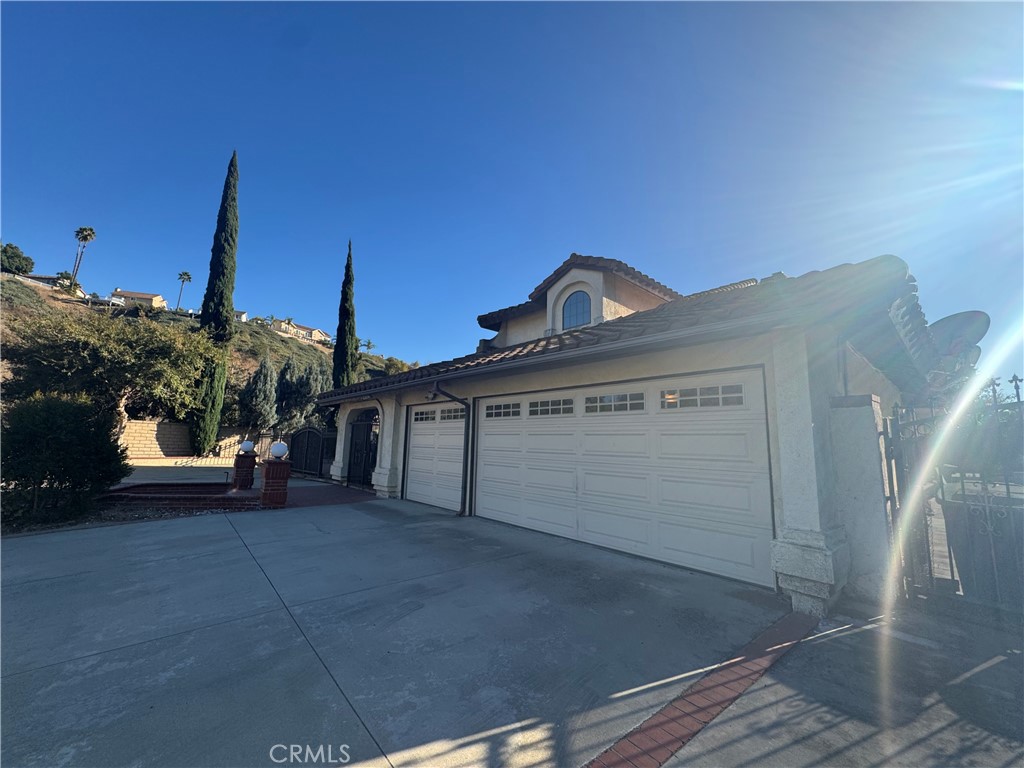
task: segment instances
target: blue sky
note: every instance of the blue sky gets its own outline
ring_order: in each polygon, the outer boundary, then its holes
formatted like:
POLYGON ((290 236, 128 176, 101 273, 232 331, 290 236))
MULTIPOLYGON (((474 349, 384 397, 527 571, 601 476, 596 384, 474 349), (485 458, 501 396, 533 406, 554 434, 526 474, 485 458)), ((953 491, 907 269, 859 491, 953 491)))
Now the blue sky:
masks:
MULTIPOLYGON (((358 332, 384 354, 425 363, 472 352, 483 335, 475 315, 517 303, 573 251, 622 259, 683 293, 780 270, 792 275, 892 252, 910 263, 928 320, 966 309, 983 309, 994 318, 988 341, 1021 325, 1024 280, 1021 4, 906 3, 406 4, 3 3, 2 7, 2 238, 19 245, 47 274, 72 267, 77 226, 96 228, 80 274, 86 289, 106 294, 116 286, 177 297, 177 272, 192 272, 183 305, 201 304, 221 187, 232 149, 239 151, 241 224, 235 304, 253 314, 284 316, 334 332, 347 240, 354 243, 358 332)), ((1005 371, 1022 367, 1019 349, 1005 371)))

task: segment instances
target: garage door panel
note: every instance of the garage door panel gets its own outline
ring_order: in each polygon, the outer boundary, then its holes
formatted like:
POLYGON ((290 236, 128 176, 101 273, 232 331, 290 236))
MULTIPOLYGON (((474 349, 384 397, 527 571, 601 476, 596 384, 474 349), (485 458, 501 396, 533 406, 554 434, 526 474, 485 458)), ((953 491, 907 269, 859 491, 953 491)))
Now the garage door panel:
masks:
POLYGON ((567 495, 574 495, 576 490, 576 469, 572 467, 556 467, 528 464, 523 467, 524 487, 529 491, 555 492, 567 495))
POLYGON ((633 503, 648 503, 650 494, 649 489, 649 480, 646 474, 642 475, 581 470, 581 491, 580 495, 582 499, 606 499, 615 501, 624 500, 633 503))
POLYGON ((710 572, 727 572, 745 580, 770 586, 774 580, 769 561, 769 548, 763 537, 740 531, 724 531, 692 526, 682 526, 664 522, 658 525, 658 539, 663 559, 710 572))
POLYGON ((561 454, 567 456, 575 456, 577 439, 575 432, 529 432, 526 434, 525 447, 526 451, 532 454, 540 453, 549 454, 561 454))
POLYGON ((591 507, 583 507, 580 511, 580 528, 581 538, 586 541, 628 551, 645 552, 650 549, 652 520, 642 514, 632 515, 622 511, 614 511, 591 507))
POLYGON ((480 451, 508 451, 521 452, 523 445, 523 435, 518 432, 496 431, 484 433, 481 437, 480 451))
POLYGON ((721 519, 730 522, 764 528, 770 528, 770 520, 766 513, 770 506, 770 489, 767 478, 755 476, 719 478, 692 476, 658 477, 658 498, 662 509, 679 511, 695 516, 721 519))
POLYGON ((711 426, 682 428, 670 426, 660 433, 658 440, 658 458, 680 462, 744 464, 761 467, 766 466, 767 444, 763 436, 764 426, 755 424, 723 425, 717 430, 711 426))
POLYGON ((521 419, 487 418, 487 405, 510 402, 510 397, 484 399, 480 405, 477 438, 476 514, 700 570, 767 585, 775 582, 768 554, 773 534, 767 436, 761 371, 737 371, 536 394, 524 398, 521 419), (643 392, 644 410, 585 413, 586 397, 633 394, 643 392), (545 421, 543 414, 530 415, 526 402, 533 400, 572 400, 575 412, 558 416, 557 426, 545 421))
POLYGON ((606 431, 593 431, 587 430, 583 435, 582 448, 581 452, 584 457, 645 458, 650 456, 650 441, 647 431, 618 432, 606 431))

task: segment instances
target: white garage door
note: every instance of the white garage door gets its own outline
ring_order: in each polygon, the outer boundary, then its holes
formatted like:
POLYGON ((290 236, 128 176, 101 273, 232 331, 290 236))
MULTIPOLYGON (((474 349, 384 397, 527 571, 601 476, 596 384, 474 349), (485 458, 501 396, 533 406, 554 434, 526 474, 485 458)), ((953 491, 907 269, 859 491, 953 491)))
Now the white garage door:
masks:
POLYGON ((477 515, 764 585, 775 585, 769 559, 772 519, 763 382, 759 368, 712 374, 525 395, 490 398, 480 402, 475 506, 477 515))
POLYGON ((409 416, 410 420, 405 498, 456 511, 460 509, 462 486, 463 452, 465 423, 465 408, 458 403, 442 403, 411 407, 409 416))

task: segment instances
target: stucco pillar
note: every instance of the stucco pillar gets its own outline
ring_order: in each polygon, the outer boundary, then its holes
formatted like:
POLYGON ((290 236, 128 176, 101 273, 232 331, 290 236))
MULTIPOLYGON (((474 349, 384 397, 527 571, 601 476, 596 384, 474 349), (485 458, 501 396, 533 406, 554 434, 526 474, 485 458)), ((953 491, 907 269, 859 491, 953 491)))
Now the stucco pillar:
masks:
POLYGON ((888 508, 885 496, 887 466, 882 439, 883 425, 880 398, 876 395, 859 395, 832 398, 831 438, 836 478, 835 495, 837 511, 846 531, 850 549, 850 571, 846 592, 880 605, 894 585, 887 583, 887 570, 892 551, 888 508))
POLYGON ((396 397, 385 397, 379 402, 380 414, 380 429, 378 437, 377 464, 372 476, 373 486, 379 498, 397 498, 400 494, 401 479, 399 469, 400 464, 399 457, 402 446, 402 409, 396 397))
POLYGON ((773 345, 773 371, 776 408, 776 429, 778 444, 778 472, 780 480, 781 522, 771 549, 771 560, 781 588, 791 597, 794 610, 823 617, 845 583, 849 562, 849 551, 845 531, 837 522, 832 508, 831 439, 828 429, 828 402, 826 398, 824 414, 811 382, 812 375, 821 376, 823 372, 813 371, 806 334, 794 330, 777 336, 773 345))
POLYGON ((337 431, 335 457, 330 469, 331 479, 341 483, 347 483, 351 428, 351 414, 353 410, 362 409, 366 405, 351 403, 341 403, 336 419, 337 431))

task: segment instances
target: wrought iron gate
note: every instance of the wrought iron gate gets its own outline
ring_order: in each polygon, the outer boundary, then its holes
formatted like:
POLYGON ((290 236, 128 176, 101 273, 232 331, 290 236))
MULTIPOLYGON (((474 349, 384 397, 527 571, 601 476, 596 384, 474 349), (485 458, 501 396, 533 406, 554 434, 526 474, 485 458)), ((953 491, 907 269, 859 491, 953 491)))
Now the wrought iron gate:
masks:
POLYGON ((352 422, 348 463, 347 478, 349 484, 368 488, 372 486, 372 474, 376 464, 379 427, 379 416, 376 411, 372 410, 359 415, 356 420, 352 422))
POLYGON ((994 382, 988 395, 956 416, 944 410, 897 408, 886 422, 884 435, 890 480, 888 489, 894 542, 901 558, 903 587, 906 596, 923 595, 1024 614, 1024 419, 1017 376, 1013 378, 1017 397, 1002 401, 994 382))
POLYGON ((314 427, 308 427, 299 430, 291 435, 289 442, 289 458, 292 463, 292 471, 295 472, 322 476, 333 459, 337 433, 333 431, 323 431, 314 427))

